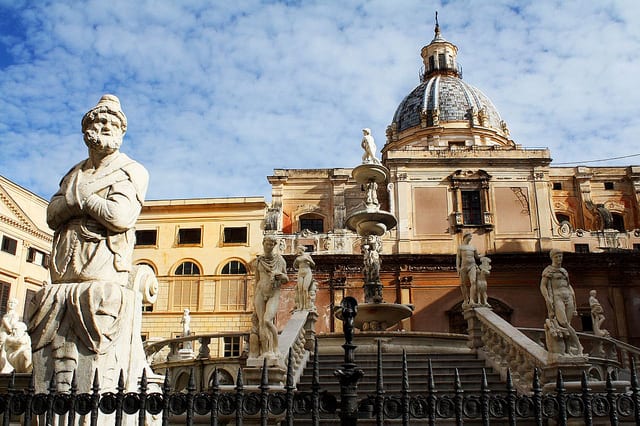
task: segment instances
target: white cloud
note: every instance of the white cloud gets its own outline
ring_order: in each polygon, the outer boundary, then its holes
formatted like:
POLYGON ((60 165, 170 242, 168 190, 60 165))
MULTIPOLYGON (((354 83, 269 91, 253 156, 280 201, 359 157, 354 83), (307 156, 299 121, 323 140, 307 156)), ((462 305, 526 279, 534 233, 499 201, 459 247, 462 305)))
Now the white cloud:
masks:
MULTIPOLYGON (((0 145, 0 173, 48 198, 55 190, 62 174, 85 155, 79 125, 81 117, 106 91, 119 95, 130 123, 123 150, 144 164, 151 172, 150 198, 206 197, 260 195, 270 198, 266 177, 275 168, 350 167, 359 162, 361 128, 371 127, 380 147, 397 105, 419 82, 420 48, 433 38, 433 11, 438 8, 443 36, 458 45, 465 80, 487 94, 509 124, 513 139, 526 147, 549 146, 556 162, 602 158, 640 152, 640 143, 635 136, 640 125, 640 94, 633 79, 640 74, 640 7, 633 1, 588 2, 490 2, 452 1, 430 6, 421 1, 303 2, 293 7, 275 1, 191 2, 113 0, 109 2, 44 1, 17 5, 0 1, 3 16, 18 20, 0 39, 1 46, 12 55, 0 70, 0 145)), ((616 164, 637 163, 637 157, 616 164)))

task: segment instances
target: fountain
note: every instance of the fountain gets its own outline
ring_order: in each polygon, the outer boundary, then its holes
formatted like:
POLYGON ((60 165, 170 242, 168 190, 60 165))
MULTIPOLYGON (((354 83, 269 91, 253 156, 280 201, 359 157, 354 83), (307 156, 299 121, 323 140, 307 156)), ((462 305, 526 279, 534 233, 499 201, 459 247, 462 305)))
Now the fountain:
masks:
MULTIPOLYGON (((411 316, 413 309, 411 305, 384 302, 382 292, 383 285, 380 280, 380 254, 382 243, 382 235, 396 226, 397 221, 393 214, 380 209, 380 205, 377 195, 377 190, 380 185, 386 185, 389 177, 389 171, 375 156, 375 144, 369 129, 363 129, 364 136, 362 142, 362 146, 365 152, 362 159, 363 163, 352 170, 352 177, 360 184, 364 191, 364 208, 356 211, 349 215, 346 221, 346 227, 359 235, 362 240, 361 244, 364 261, 363 273, 364 283, 363 287, 365 300, 363 304, 358 305, 358 314, 354 321, 354 327, 364 331, 383 331, 393 326, 402 320, 411 316)), ((335 315, 340 319, 341 312, 338 310, 335 315)))

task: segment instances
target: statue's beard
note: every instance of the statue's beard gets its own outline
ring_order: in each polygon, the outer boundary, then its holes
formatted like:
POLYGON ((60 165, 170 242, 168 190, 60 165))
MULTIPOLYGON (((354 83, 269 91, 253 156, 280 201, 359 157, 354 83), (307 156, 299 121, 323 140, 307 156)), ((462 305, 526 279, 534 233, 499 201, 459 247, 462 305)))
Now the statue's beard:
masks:
POLYGON ((121 135, 116 136, 102 135, 90 130, 87 130, 84 135, 84 140, 86 145, 91 149, 97 150, 97 151, 109 153, 118 150, 121 144, 123 139, 121 135))

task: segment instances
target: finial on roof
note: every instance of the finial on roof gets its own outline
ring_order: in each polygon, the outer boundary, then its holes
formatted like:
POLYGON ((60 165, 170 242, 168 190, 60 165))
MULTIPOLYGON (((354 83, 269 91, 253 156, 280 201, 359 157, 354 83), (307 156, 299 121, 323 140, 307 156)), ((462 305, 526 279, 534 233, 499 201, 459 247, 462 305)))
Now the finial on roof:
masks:
POLYGON ((436 37, 440 35, 440 32, 438 20, 438 13, 436 10, 435 15, 435 33, 436 37))

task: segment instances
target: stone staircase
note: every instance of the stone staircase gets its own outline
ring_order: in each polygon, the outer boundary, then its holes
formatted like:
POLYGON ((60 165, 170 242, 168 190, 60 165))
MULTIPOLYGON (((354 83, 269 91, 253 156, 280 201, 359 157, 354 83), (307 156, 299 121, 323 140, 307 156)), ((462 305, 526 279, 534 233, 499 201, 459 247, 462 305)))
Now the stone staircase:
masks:
MULTIPOLYGON (((358 333, 354 339, 357 348, 355 354, 355 364, 365 373, 358 383, 358 399, 375 398, 377 374, 377 342, 381 341, 383 381, 383 388, 387 398, 399 397, 401 393, 403 364, 401 351, 406 350, 407 367, 409 380, 409 391, 412 396, 427 394, 429 377, 429 361, 431 365, 435 387, 438 395, 455 395, 455 373, 457 369, 463 391, 479 395, 484 367, 489 389, 493 395, 499 394, 506 395, 506 384, 501 380, 500 375, 485 364, 467 345, 468 336, 433 333, 379 333, 358 333)), ((320 390, 340 398, 340 384, 333 372, 344 364, 343 336, 318 336, 319 368, 320 390)), ((304 369, 297 385, 298 391, 310 392, 313 378, 313 367, 311 359, 304 369)), ((371 405, 368 413, 362 404, 358 423, 363 425, 376 424, 371 405)), ((320 425, 340 425, 339 417, 321 413, 320 425)), ((384 424, 402 424, 401 419, 385 417, 384 424)), ((300 426, 310 424, 309 419, 296 418, 296 424, 300 426)), ((412 424, 426 424, 426 419, 412 419, 412 424)), ((438 424, 454 424, 451 420, 439 419, 438 424)), ((466 419, 465 424, 478 424, 477 420, 466 419)), ((504 424, 500 421, 494 424, 504 424)))
MULTIPOLYGON (((413 393, 426 393, 428 388, 428 364, 431 360, 435 390, 439 393, 454 393, 454 375, 457 368, 463 391, 479 392, 482 375, 482 369, 485 368, 489 388, 493 393, 505 391, 505 385, 501 380, 499 374, 486 367, 483 361, 478 359, 475 353, 427 353, 423 354, 409 353, 407 357, 409 384, 409 390, 413 393)), ((385 393, 390 394, 400 394, 402 379, 402 353, 387 353, 382 355, 383 382, 385 393)), ((377 364, 377 355, 373 353, 356 354, 356 363, 358 368, 365 372, 357 387, 361 397, 374 396, 376 392, 377 364)), ((342 365, 344 361, 343 357, 337 354, 320 354, 319 381, 322 389, 336 395, 341 391, 338 381, 333 372, 342 365)), ((312 375, 312 366, 309 362, 304 371, 297 386, 299 391, 311 391, 312 375)))

